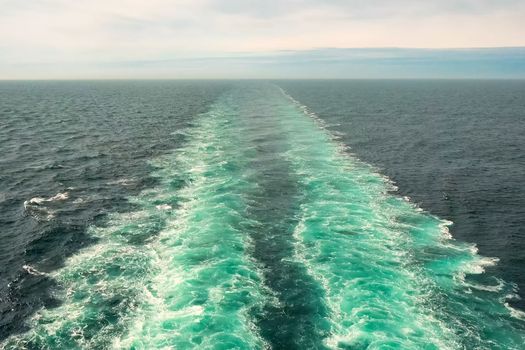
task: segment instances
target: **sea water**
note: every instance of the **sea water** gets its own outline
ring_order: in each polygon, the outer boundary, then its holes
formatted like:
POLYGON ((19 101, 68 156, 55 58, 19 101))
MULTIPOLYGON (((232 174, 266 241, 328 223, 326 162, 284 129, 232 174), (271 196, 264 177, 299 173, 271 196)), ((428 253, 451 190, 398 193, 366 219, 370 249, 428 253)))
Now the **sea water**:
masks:
POLYGON ((54 103, 62 86, 8 86, 7 90, 37 89, 41 94, 32 113, 4 102, 3 113, 13 116, 2 128, 2 133, 21 133, 23 138, 5 144, 5 159, 16 164, 15 148, 23 148, 30 161, 20 164, 18 180, 10 170, 5 200, 22 216, 6 217, 11 247, 4 243, 2 255, 15 271, 3 273, 8 298, 3 298, 4 349, 56 349, 89 348, 162 349, 294 349, 521 349, 525 343, 525 314, 510 303, 517 297, 516 285, 495 275, 475 279, 498 264, 498 257, 479 255, 475 244, 454 239, 451 222, 430 213, 396 192, 396 186, 376 168, 355 156, 329 124, 290 93, 294 89, 278 82, 87 83, 74 86, 70 110, 58 103, 50 113, 45 97, 54 103), (46 151, 66 155, 40 158, 34 155, 41 151, 25 133, 58 143, 46 151), (32 184, 53 183, 17 203, 15 189, 32 184), (53 122, 43 118, 44 136, 34 120, 52 115, 53 122), (113 173, 97 170, 101 165, 114 166, 113 173), (24 179, 27 171, 41 175, 38 179, 24 179), (67 143, 50 138, 53 132, 61 136, 67 143), (96 199, 116 202, 106 207, 96 199), (88 153, 79 159, 75 150, 88 153), (22 302, 32 306, 17 310, 22 302), (16 237, 17 229, 28 238, 16 237), (95 121, 108 124, 101 128, 95 121), (90 190, 90 181, 98 186, 90 190))

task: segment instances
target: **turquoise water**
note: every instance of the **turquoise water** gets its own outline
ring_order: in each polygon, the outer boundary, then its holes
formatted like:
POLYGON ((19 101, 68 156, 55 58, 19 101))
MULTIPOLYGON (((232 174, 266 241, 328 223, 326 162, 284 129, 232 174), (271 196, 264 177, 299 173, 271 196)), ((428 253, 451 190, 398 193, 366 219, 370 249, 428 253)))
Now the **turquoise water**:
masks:
POLYGON ((454 240, 447 231, 450 223, 426 213, 395 193, 395 186, 371 166, 356 159, 316 116, 275 84, 245 83, 228 90, 189 126, 175 132, 185 140, 180 148, 151 160, 156 184, 130 199, 133 211, 111 214, 106 224, 90 226, 89 233, 96 242, 65 260, 63 268, 47 273, 61 288, 56 289, 59 306, 41 309, 29 321, 29 331, 7 338, 3 345, 6 349, 70 349, 79 348, 170 349, 293 349, 327 348, 344 349, 522 349, 525 342, 525 314, 509 306, 507 300, 515 297, 513 286, 493 277, 483 284, 468 277, 484 273, 484 268, 497 263, 496 259, 478 255, 475 246, 454 240))

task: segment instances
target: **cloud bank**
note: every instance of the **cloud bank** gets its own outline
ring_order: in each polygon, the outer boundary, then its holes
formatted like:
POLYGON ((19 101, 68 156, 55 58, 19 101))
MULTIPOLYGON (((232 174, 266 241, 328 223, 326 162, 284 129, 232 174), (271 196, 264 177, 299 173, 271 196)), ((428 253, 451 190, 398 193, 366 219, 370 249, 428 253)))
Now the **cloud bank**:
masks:
POLYGON ((413 75, 427 66, 424 76, 440 70, 448 74, 460 66, 464 77, 475 69, 459 62, 468 57, 481 60, 472 66, 489 68, 484 75, 504 74, 515 76, 519 70, 514 62, 498 61, 523 52, 518 49, 502 51, 498 54, 491 53, 490 66, 485 58, 489 51, 470 52, 449 49, 489 47, 525 47, 525 2, 520 0, 433 0, 425 1, 403 0, 280 0, 255 1, 251 0, 118 0, 26 0, 0 0, 0 78, 114 78, 167 77, 210 77, 231 76, 262 77, 284 73, 286 66, 288 77, 300 75, 299 68, 310 64, 315 75, 332 75, 344 68, 350 78, 363 71, 378 72, 384 69, 399 75, 413 75), (442 49, 438 50, 395 50, 390 47, 442 49), (514 66, 514 73, 508 73, 503 64, 514 66), (402 66, 413 65, 410 72, 402 66), (298 60, 296 65, 288 63, 293 59, 298 60), (359 61, 359 56, 365 57, 367 62, 359 61))

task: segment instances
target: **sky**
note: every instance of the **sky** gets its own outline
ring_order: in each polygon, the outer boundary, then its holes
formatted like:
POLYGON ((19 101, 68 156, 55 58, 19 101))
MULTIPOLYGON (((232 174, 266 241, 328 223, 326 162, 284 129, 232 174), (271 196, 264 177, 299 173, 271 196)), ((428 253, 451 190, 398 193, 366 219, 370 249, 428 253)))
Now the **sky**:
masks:
POLYGON ((244 78, 516 78, 525 78, 525 0, 260 0, 0 0, 0 79, 71 79, 244 78))

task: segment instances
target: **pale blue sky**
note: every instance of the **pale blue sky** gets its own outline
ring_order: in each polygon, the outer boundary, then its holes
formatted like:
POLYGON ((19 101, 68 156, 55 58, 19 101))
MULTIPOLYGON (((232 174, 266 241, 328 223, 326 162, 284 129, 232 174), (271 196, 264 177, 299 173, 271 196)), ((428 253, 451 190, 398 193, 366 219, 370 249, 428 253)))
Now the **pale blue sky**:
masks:
POLYGON ((0 0, 0 79, 151 78, 408 78, 414 77, 525 78, 525 31, 525 0, 423 0, 283 0, 279 1, 229 0, 0 0))

